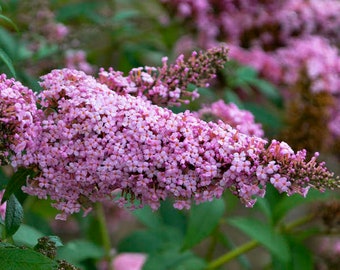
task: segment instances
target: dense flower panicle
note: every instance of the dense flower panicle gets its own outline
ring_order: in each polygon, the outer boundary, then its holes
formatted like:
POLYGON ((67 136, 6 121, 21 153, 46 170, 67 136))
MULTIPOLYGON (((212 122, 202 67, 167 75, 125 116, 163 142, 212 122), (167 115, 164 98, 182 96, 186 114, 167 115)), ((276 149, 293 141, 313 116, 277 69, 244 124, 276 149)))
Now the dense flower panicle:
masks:
POLYGON ((263 137, 264 135, 261 124, 255 122, 254 116, 248 111, 239 109, 234 103, 230 103, 226 104, 222 99, 213 103, 208 106, 205 106, 197 112, 198 117, 202 119, 206 119, 215 118, 219 119, 228 124, 237 130, 244 134, 252 136, 263 137))
POLYGON ((160 200, 170 197, 174 198, 174 206, 180 209, 190 207, 191 199, 198 203, 220 197, 225 189, 229 189, 248 206, 252 206, 255 202, 254 196, 264 196, 266 184, 270 182, 281 192, 306 194, 310 185, 317 188, 334 187, 338 184, 322 164, 316 164, 314 159, 307 163, 303 152, 294 153, 285 143, 274 142, 266 149, 266 141, 260 138, 243 134, 221 121, 217 123, 202 121, 189 112, 175 114, 168 109, 159 107, 139 97, 118 94, 88 75, 78 71, 65 69, 55 70, 44 76, 41 85, 44 89, 38 97, 46 118, 41 121, 42 131, 39 137, 41 142, 37 147, 37 168, 41 173, 34 179, 29 179, 24 191, 44 199, 48 196, 55 201, 54 206, 63 212, 57 217, 63 219, 82 208, 89 210, 92 202, 108 200, 112 200, 120 206, 132 204, 135 199, 157 210, 160 200), (117 196, 117 190, 121 191, 121 197, 117 196))
POLYGON ((36 105, 36 97, 32 90, 29 89, 13 79, 7 79, 6 74, 1 74, 0 77, 0 165, 9 164, 11 161, 14 166, 23 165, 28 166, 33 160, 33 156, 30 154, 34 151, 35 143, 39 129, 39 111, 36 105), (21 160, 20 164, 15 161, 17 158, 21 160), (22 154, 26 152, 24 156, 22 154))
POLYGON ((212 79, 215 78, 217 70, 222 68, 227 60, 227 49, 224 45, 207 51, 193 52, 189 58, 185 60, 184 55, 180 55, 176 60, 174 64, 168 64, 167 56, 162 59, 162 67, 156 68, 153 67, 135 68, 131 70, 128 76, 124 77, 122 72, 116 71, 111 68, 107 71, 100 69, 98 81, 118 93, 133 95, 143 97, 148 100, 151 100, 153 104, 165 106, 178 105, 182 103, 189 103, 188 97, 193 100, 199 97, 197 90, 191 91, 188 90, 189 83, 198 87, 207 87, 212 79))

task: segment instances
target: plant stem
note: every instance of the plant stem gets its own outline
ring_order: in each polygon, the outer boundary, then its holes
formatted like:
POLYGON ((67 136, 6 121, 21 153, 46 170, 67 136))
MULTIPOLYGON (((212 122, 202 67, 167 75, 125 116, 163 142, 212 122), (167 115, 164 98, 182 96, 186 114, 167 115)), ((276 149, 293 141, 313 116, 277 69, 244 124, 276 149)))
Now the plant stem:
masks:
POLYGON ((111 245, 110 236, 108 231, 107 226, 105 215, 103 207, 101 203, 97 202, 96 204, 95 202, 95 210, 98 221, 99 227, 99 233, 101 237, 102 245, 104 249, 105 253, 105 255, 108 265, 108 270, 112 270, 112 262, 111 249, 111 245))
MULTIPOLYGON (((222 265, 243 254, 253 249, 259 245, 260 244, 257 240, 252 240, 221 256, 213 261, 209 263, 206 269, 208 270, 214 269, 221 266, 222 265)), ((288 232, 294 229, 295 228, 305 224, 311 221, 315 216, 314 214, 309 214, 307 215, 302 217, 287 224, 280 229, 280 232, 288 232)))
POLYGON ((206 269, 214 269, 222 265, 239 256, 246 252, 247 252, 256 247, 259 245, 259 242, 255 240, 253 240, 244 244, 229 252, 225 254, 213 261, 209 263, 206 269))

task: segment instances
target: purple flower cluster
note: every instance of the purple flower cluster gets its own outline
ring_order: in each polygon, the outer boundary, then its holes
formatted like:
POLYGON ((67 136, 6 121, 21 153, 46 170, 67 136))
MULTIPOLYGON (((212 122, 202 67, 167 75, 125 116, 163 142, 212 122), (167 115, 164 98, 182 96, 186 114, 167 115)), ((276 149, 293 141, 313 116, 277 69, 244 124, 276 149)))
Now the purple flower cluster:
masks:
POLYGON ((240 132, 247 135, 252 136, 263 137, 264 133, 262 129, 261 124, 256 123, 253 115, 248 111, 240 109, 233 103, 226 104, 222 99, 213 103, 208 106, 205 106, 197 112, 198 117, 202 119, 211 118, 217 118, 217 120, 221 120, 225 123, 231 126, 240 132))
POLYGON ((338 183, 322 164, 317 164, 314 157, 310 162, 305 161, 305 151, 295 153, 286 143, 274 141, 265 149, 266 141, 260 138, 243 134, 224 123, 205 122, 189 112, 175 114, 169 110, 152 104, 139 97, 118 94, 99 82, 94 78, 79 71, 65 69, 53 71, 42 78, 41 86, 44 90, 37 96, 44 115, 41 121, 41 130, 38 143, 33 154, 39 174, 33 179, 29 179, 23 190, 29 194, 44 198, 50 197, 55 202, 54 206, 62 212, 57 218, 64 219, 70 214, 77 212, 83 207, 88 212, 92 203, 98 201, 112 200, 120 206, 127 205, 133 206, 134 201, 149 205, 154 209, 158 208, 161 200, 172 197, 176 208, 189 208, 192 200, 198 203, 220 197, 225 189, 229 189, 248 206, 252 206, 255 202, 254 196, 264 196, 266 184, 270 182, 281 192, 306 194, 310 185, 322 189, 326 187, 336 187, 338 183))
POLYGON ((27 166, 33 162, 33 155, 29 154, 35 151, 36 142, 40 129, 39 125, 40 113, 37 108, 36 103, 36 97, 32 90, 29 89, 13 79, 7 79, 5 74, 1 74, 0 77, 0 165, 8 164, 11 161, 14 166, 22 165, 27 166), (15 162, 20 159, 19 163, 15 162))
POLYGON ((111 89, 114 89, 117 93, 126 94, 143 97, 144 99, 152 101, 152 103, 162 106, 170 106, 175 105, 179 106, 182 103, 189 103, 188 98, 195 99, 199 97, 197 90, 192 91, 188 91, 189 84, 199 87, 205 87, 209 86, 209 81, 215 78, 217 70, 222 69, 227 59, 227 49, 224 45, 205 51, 193 52, 189 58, 185 59, 183 54, 178 57, 173 64, 168 64, 167 56, 162 59, 162 67, 157 68, 153 67, 135 68, 130 71, 129 75, 125 77, 121 71, 114 71, 111 67, 108 72, 103 69, 100 70, 98 82, 105 84, 111 89))

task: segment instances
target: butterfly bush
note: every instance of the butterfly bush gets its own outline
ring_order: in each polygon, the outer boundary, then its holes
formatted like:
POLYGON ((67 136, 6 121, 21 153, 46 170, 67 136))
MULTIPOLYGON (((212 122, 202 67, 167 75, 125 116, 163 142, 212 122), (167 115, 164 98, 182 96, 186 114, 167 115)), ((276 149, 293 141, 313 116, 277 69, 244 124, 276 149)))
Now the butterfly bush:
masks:
MULTIPOLYGON (((19 153, 23 148, 12 150, 17 153, 12 160, 12 165, 29 166, 38 172, 33 179, 29 178, 23 190, 27 193, 45 199, 49 197, 54 201, 53 206, 61 211, 57 218, 62 219, 83 209, 89 211, 93 202, 111 200, 120 206, 126 205, 134 208, 137 200, 141 205, 150 205, 154 210, 159 207, 160 201, 170 197, 174 199, 174 206, 179 209, 189 208, 192 200, 198 203, 221 197, 224 190, 229 189, 247 206, 252 206, 255 202, 254 196, 264 196, 266 184, 270 183, 281 192, 289 194, 299 193, 305 196, 310 186, 320 189, 336 187, 338 182, 322 163, 317 163, 314 157, 307 162, 305 151, 294 152, 286 143, 273 140, 266 148, 267 142, 261 138, 244 134, 221 121, 217 123, 203 121, 188 111, 176 114, 166 108, 159 107, 140 97, 117 93, 91 76, 77 70, 63 69, 54 71, 42 77, 41 86, 43 90, 37 97, 39 106, 43 113, 39 114, 34 106, 25 109, 26 113, 41 115, 33 127, 35 134, 34 145, 25 152, 19 153)), ((20 84, 12 82, 7 91, 20 84)))
POLYGON ((220 46, 212 48, 206 51, 193 52, 189 58, 185 59, 183 53, 176 59, 174 64, 168 64, 168 57, 162 58, 162 67, 157 68, 153 67, 140 67, 131 70, 128 76, 124 76, 123 72, 116 71, 112 68, 107 71, 100 69, 98 81, 106 85, 117 93, 126 94, 143 97, 144 99, 152 101, 152 103, 162 106, 178 106, 182 103, 188 104, 190 102, 189 98, 193 100, 199 97, 197 90, 192 91, 188 91, 189 84, 199 87, 208 87, 211 79, 215 78, 217 70, 222 69, 227 59, 227 53, 228 49, 224 46, 220 46))

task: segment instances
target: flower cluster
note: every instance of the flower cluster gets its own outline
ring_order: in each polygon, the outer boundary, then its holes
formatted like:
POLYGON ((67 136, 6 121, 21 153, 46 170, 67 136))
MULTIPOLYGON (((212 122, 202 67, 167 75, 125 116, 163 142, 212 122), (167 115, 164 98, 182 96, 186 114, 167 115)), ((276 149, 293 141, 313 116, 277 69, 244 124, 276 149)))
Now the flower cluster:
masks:
POLYGON ((0 165, 8 164, 11 160, 15 166, 20 165, 29 166, 33 161, 30 155, 25 155, 22 153, 31 153, 36 145, 35 142, 37 139, 39 132, 39 118, 40 120, 39 112, 36 106, 36 97, 32 90, 29 89, 13 79, 7 79, 6 74, 1 74, 0 77, 0 165), (14 161, 17 159, 21 160, 21 164, 18 164, 14 161))
POLYGON ((119 93, 143 97, 148 100, 151 100, 153 104, 168 106, 175 105, 179 105, 182 103, 190 103, 187 98, 196 99, 199 95, 197 90, 192 91, 188 91, 189 83, 198 87, 205 87, 210 86, 208 82, 214 78, 217 71, 222 68, 227 60, 227 49, 224 45, 211 49, 205 52, 193 52, 189 58, 185 59, 183 54, 179 56, 173 64, 168 65, 166 56, 162 60, 162 67, 157 68, 153 67, 135 68, 131 70, 128 76, 124 77, 123 72, 115 71, 111 68, 107 71, 101 69, 99 76, 98 81, 119 93))
POLYGON ((64 69, 53 71, 42 78, 41 86, 44 90, 38 96, 40 105, 45 113, 41 123, 41 131, 36 153, 36 166, 40 173, 33 179, 29 179, 23 190, 29 194, 44 198, 49 197, 55 201, 54 206, 63 212, 57 217, 64 220, 68 215, 79 211, 82 207, 89 211, 92 203, 98 201, 112 200, 119 205, 129 205, 134 208, 134 201, 138 200, 143 205, 150 205, 153 209, 157 209, 161 200, 172 196, 176 209, 189 208, 192 200, 197 203, 211 200, 216 197, 220 197, 225 189, 229 189, 248 206, 252 206, 255 202, 254 196, 264 196, 266 184, 270 182, 281 192, 306 194, 310 185, 319 189, 338 186, 338 180, 321 164, 317 164, 314 157, 310 162, 305 161, 305 152, 301 151, 295 154, 287 144, 273 141, 266 150, 266 141, 260 138, 243 134, 222 122, 216 123, 203 121, 188 111, 176 114, 169 110, 152 104, 139 97, 118 94, 84 73, 79 71, 64 69), (121 196, 117 196, 117 190, 121 191, 121 196))
POLYGON ((219 119, 228 124, 237 130, 244 134, 252 136, 263 137, 264 133, 262 129, 261 124, 256 123, 253 115, 248 111, 240 109, 233 103, 226 104, 223 100, 219 100, 209 105, 204 107, 197 112, 198 117, 202 119, 206 119, 215 118, 219 119))

